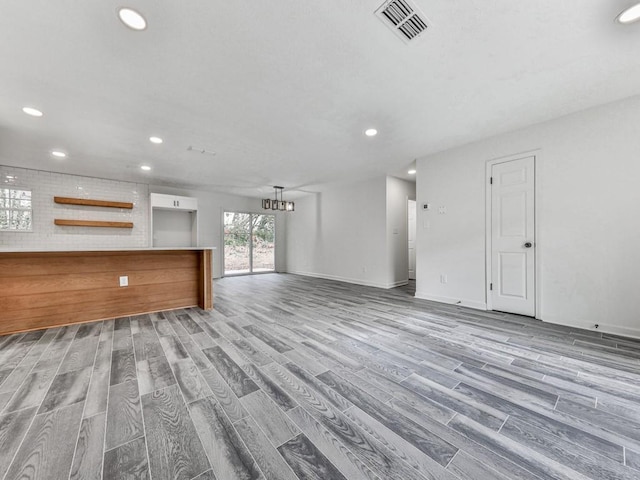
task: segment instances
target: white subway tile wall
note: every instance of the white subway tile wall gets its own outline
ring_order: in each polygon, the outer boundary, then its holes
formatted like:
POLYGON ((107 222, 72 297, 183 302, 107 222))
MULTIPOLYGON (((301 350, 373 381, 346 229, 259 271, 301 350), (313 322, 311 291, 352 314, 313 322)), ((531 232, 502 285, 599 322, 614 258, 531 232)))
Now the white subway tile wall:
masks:
POLYGON ((149 186, 145 184, 118 181, 35 170, 0 165, 0 185, 11 185, 32 190, 33 228, 31 232, 0 231, 0 249, 57 249, 84 250, 94 248, 132 248, 149 246, 149 186), (54 203, 54 196, 130 202, 134 204, 133 210, 123 209, 67 205, 54 203), (119 221, 133 222, 133 228, 70 227, 54 225, 54 218, 80 220, 119 221))

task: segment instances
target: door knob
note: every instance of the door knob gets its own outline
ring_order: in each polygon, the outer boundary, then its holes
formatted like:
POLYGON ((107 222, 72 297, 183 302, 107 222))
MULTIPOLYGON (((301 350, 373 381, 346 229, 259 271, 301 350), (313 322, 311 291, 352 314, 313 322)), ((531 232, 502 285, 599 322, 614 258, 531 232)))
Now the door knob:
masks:
POLYGON ((527 248, 531 248, 533 244, 530 242, 526 242, 525 244, 524 242, 524 247, 527 248))

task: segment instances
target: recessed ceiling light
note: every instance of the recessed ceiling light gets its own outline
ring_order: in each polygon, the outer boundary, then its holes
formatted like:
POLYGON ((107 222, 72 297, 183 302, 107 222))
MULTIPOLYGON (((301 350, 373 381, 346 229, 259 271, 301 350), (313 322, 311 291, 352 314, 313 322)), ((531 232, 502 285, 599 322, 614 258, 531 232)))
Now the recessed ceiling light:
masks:
POLYGON ((640 3, 632 6, 626 9, 622 12, 616 17, 616 21, 622 24, 628 24, 640 20, 640 3))
POLYGON ((64 158, 68 155, 64 152, 56 150, 55 150, 51 152, 51 155, 58 158, 64 158))
POLYGON ((22 110, 25 114, 36 117, 41 117, 43 116, 43 112, 39 110, 32 107, 23 107, 22 110))
POLYGON ((377 135, 378 131, 374 128, 370 128, 366 130, 364 132, 366 136, 372 137, 376 135, 377 135))
POLYGON ((146 171, 150 171, 151 169, 151 167, 147 165, 143 165, 139 168, 141 168, 141 170, 146 171))
POLYGON ((151 142, 155 144, 159 144, 163 143, 163 139, 159 137, 153 136, 152 136, 149 138, 150 142, 151 142))
POLYGON ((407 173, 411 175, 412 175, 416 174, 416 170, 414 169, 409 169, 407 173))
POLYGON ((128 27, 134 30, 140 31, 146 29, 147 23, 145 19, 140 13, 133 9, 126 7, 122 7, 118 9, 118 15, 120 20, 128 27))

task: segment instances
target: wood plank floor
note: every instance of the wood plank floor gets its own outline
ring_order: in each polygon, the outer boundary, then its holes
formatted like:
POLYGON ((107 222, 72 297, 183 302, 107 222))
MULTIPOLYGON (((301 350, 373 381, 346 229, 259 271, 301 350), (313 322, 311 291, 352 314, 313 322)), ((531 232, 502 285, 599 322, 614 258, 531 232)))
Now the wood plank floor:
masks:
POLYGON ((0 479, 248 479, 487 480, 538 479, 640 479, 640 342, 620 337, 547 324, 520 316, 477 311, 414 299, 407 288, 385 290, 290 275, 224 278, 215 282, 215 310, 186 309, 0 337, 0 479))

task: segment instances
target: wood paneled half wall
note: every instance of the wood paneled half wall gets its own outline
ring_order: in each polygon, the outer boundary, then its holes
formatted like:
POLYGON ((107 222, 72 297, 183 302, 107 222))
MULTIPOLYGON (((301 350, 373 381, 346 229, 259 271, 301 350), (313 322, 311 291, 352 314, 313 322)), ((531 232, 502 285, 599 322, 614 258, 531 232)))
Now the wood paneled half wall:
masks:
POLYGON ((192 249, 188 250, 145 250, 66 252, 0 252, 0 334, 10 333, 76 323, 192 306, 199 306, 204 309, 212 309, 212 294, 211 249, 192 249), (120 287, 120 276, 128 276, 128 286, 120 287))

